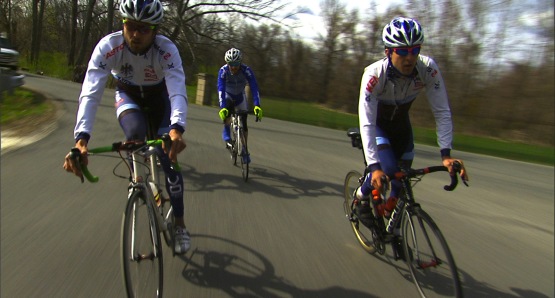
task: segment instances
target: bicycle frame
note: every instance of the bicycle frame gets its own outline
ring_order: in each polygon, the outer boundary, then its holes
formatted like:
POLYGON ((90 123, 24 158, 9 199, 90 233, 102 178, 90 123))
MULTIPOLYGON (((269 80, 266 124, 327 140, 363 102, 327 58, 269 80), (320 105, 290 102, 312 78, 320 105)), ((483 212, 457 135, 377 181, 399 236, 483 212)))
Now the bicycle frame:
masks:
MULTIPOLYGON (((166 213, 164 207, 165 202, 169 200, 163 196, 162 185, 160 177, 158 154, 162 154, 157 150, 162 150, 160 146, 165 142, 169 142, 169 136, 165 135, 162 139, 150 140, 145 143, 137 142, 119 142, 115 143, 110 146, 89 149, 90 154, 125 151, 131 154, 129 163, 132 168, 130 171, 129 197, 130 199, 134 191, 143 191, 148 198, 152 200, 155 207, 157 207, 157 221, 166 241, 168 244, 172 241, 170 233, 173 222, 173 210, 171 206, 166 213)), ((97 182, 99 178, 91 174, 86 166, 80 165, 84 176, 91 182, 97 182)), ((71 153, 76 155, 80 154, 79 149, 73 148, 71 153)), ((179 171, 179 164, 174 165, 179 171)), ((171 146, 167 143, 166 146, 171 146)))
POLYGON ((237 165, 237 160, 238 154, 240 157, 240 161, 243 180, 246 182, 248 180, 249 166, 245 161, 245 155, 249 156, 248 155, 248 148, 245 135, 245 131, 243 125, 246 118, 247 111, 234 111, 234 109, 231 113, 231 120, 230 127, 232 134, 234 138, 232 146, 230 149, 231 155, 234 165, 237 165))
POLYGON ((239 152, 242 148, 246 144, 244 134, 243 122, 242 118, 246 112, 233 112, 231 118, 231 128, 233 133, 236 137, 234 141, 236 146, 237 151, 239 154, 239 152))
POLYGON ((163 207, 166 200, 164 196, 162 195, 163 191, 161 187, 160 172, 158 161, 158 157, 156 153, 156 146, 150 145, 137 151, 132 151, 131 153, 133 169, 132 174, 132 180, 129 189, 129 198, 136 189, 147 191, 149 199, 150 197, 154 204, 159 207, 159 212, 156 211, 159 225, 163 232, 167 230, 167 223, 171 220, 172 210, 172 206, 165 215, 163 207))
MULTIPOLYGON (((348 172, 345 178, 344 187, 344 208, 345 214, 359 243, 369 253, 385 254, 385 245, 391 242, 394 260, 403 260, 407 265, 415 285, 422 297, 426 297, 428 292, 439 288, 427 284, 436 282, 441 283, 441 288, 449 292, 456 297, 462 297, 462 288, 455 261, 445 238, 431 216, 426 213, 416 201, 413 191, 414 185, 419 182, 424 175, 435 172, 447 172, 448 168, 444 166, 432 166, 419 169, 405 168, 401 165, 400 171, 387 176, 391 180, 397 180, 401 182, 401 187, 397 203, 389 219, 385 218, 377 211, 379 202, 387 198, 387 190, 385 186, 377 200, 371 199, 373 207, 373 216, 360 217, 356 210, 359 202, 354 191, 363 184, 368 174, 367 166, 364 174, 354 171, 348 172), (445 282, 444 278, 449 280, 452 282, 445 282)), ((359 129, 349 129, 347 135, 351 138, 353 147, 363 150, 359 129)), ((451 191, 455 189, 458 183, 458 178, 456 174, 451 176, 451 183, 444 186, 444 190, 451 191)), ((455 161, 452 169, 459 174, 463 165, 455 161)), ((364 161, 366 166, 364 151, 362 151, 364 161)), ((463 178, 463 183, 468 186, 463 178)), ((381 182, 388 185, 386 181, 381 182)))

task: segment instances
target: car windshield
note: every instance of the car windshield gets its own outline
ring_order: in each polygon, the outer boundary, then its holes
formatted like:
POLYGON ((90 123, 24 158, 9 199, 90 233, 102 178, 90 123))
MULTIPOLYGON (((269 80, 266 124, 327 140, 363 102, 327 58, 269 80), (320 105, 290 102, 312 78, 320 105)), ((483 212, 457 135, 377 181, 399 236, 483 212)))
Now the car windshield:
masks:
POLYGON ((5 48, 13 49, 13 47, 8 40, 4 38, 0 38, 0 47, 5 48))

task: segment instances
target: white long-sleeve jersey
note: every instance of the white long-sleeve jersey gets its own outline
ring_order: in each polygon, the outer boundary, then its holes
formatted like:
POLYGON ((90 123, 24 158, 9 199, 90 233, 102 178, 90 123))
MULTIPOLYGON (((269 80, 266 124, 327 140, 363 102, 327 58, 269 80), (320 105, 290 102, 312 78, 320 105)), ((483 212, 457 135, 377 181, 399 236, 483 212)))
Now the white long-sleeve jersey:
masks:
POLYGON ((166 37, 161 35, 156 36, 153 44, 147 53, 139 56, 132 53, 125 43, 122 30, 108 35, 101 39, 95 48, 90 59, 79 99, 79 105, 74 133, 75 138, 81 133, 86 133, 90 136, 92 131, 96 113, 108 78, 111 73, 120 83, 141 88, 159 84, 165 80, 166 87, 168 92, 171 105, 170 121, 171 125, 177 124, 185 130, 188 105, 184 72, 181 59, 177 48, 173 42, 166 37))
POLYGON ((399 117, 408 117, 408 109, 422 89, 426 89, 427 98, 435 118, 439 149, 452 149, 453 129, 450 107, 447 94, 442 76, 436 63, 427 56, 419 55, 416 66, 414 76, 406 77, 395 74, 394 69, 389 69, 389 62, 387 57, 366 67, 361 81, 358 112, 361 135, 366 161, 368 165, 379 163, 376 141, 376 126, 379 118, 383 121, 400 121, 399 117), (385 107, 379 111, 382 115, 378 115, 378 102, 385 107))

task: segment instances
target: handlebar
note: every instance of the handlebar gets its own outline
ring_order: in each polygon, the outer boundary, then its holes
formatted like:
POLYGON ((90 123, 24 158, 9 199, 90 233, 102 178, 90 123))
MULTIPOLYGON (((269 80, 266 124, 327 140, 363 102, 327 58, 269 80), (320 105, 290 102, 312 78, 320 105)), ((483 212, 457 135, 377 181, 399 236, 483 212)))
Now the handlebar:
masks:
MULTIPOLYGON (((432 167, 427 167, 419 169, 410 169, 406 170, 396 173, 394 179, 400 179, 406 176, 406 177, 411 178, 435 172, 443 171, 448 172, 448 168, 444 166, 430 166, 432 167)), ((456 174, 450 176, 451 181, 449 185, 444 185, 444 190, 449 191, 453 191, 457 187, 458 183, 458 175, 462 169, 462 165, 457 160, 453 164, 453 169, 456 174)), ((463 182, 467 187, 469 185, 464 179, 463 182)))
MULTIPOLYGON (((112 152, 119 152, 123 151, 132 152, 147 146, 160 146, 164 143, 165 148, 170 148, 172 142, 168 134, 164 134, 161 139, 144 141, 134 141, 116 142, 109 146, 100 147, 89 149, 89 154, 96 154, 112 152)), ((70 152, 70 158, 74 160, 76 165, 80 169, 84 176, 89 182, 94 183, 99 182, 99 177, 91 174, 91 173, 86 165, 82 163, 81 159, 82 155, 79 149, 74 147, 70 152)), ((81 182, 84 183, 84 178, 81 178, 81 182)))
MULTIPOLYGON (((448 171, 448 168, 441 166, 433 166, 420 169, 406 169, 400 172, 395 173, 393 177, 388 177, 391 179, 400 179, 406 176, 411 178, 434 172, 443 171, 448 171)), ((362 150, 364 162, 366 166, 366 159, 364 158, 364 154, 360 130, 358 127, 348 128, 347 135, 351 140, 351 146, 362 150)), ((453 170, 457 173, 451 177, 451 181, 449 185, 445 185, 444 188, 447 191, 451 191, 455 189, 458 184, 458 179, 457 174, 459 174, 462 169, 462 164, 457 161, 453 163, 453 170)), ((368 175, 368 167, 365 168, 364 176, 368 175)), ((469 186, 466 180, 462 180, 465 186, 469 186)))

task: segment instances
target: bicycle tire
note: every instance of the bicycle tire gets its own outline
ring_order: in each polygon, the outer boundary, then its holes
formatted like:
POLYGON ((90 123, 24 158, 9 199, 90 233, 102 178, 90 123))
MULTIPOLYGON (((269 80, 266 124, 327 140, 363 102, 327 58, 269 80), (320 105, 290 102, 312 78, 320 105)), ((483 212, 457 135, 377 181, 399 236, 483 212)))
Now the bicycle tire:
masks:
POLYGON ((356 214, 353 202, 354 198, 353 195, 356 188, 360 186, 359 180, 363 175, 354 170, 347 173, 344 183, 344 201, 343 205, 345 214, 357 239, 357 240, 364 250, 373 255, 377 250, 374 241, 376 236, 373 231, 361 223, 356 214))
POLYGON ((162 248, 158 225, 153 204, 145 195, 143 191, 137 190, 130 194, 122 220, 122 239, 121 237, 122 268, 124 284, 128 297, 162 297, 163 287, 163 263, 162 248))
MULTIPOLYGON (((241 156, 241 160, 240 160, 242 176, 244 181, 246 182, 248 180, 249 172, 249 163, 245 163, 245 159, 247 155, 248 157, 248 149, 246 143, 243 147, 242 145, 241 156)), ((244 131, 241 127, 240 129, 240 133, 239 134, 241 138, 244 138, 244 131)))
POLYGON ((433 220, 426 212, 419 208, 414 208, 411 210, 406 210, 402 225, 403 245, 405 260, 417 289, 422 297, 463 297, 462 287, 455 262, 446 240, 436 224, 433 220))
POLYGON ((238 134, 236 130, 236 127, 233 123, 231 126, 232 130, 232 134, 233 138, 231 152, 231 157, 233 164, 233 165, 237 165, 237 163, 238 149, 240 144, 240 140, 238 134))

